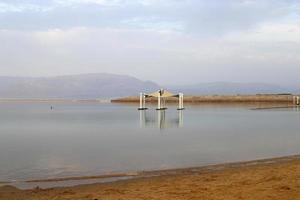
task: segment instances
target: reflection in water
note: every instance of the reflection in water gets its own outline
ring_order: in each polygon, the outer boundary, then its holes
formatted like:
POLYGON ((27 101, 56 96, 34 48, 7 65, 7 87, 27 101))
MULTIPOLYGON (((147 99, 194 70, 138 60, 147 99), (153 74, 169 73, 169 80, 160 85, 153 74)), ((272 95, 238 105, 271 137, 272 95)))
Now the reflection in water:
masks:
POLYGON ((178 110, 177 117, 175 114, 175 118, 173 115, 171 118, 166 118, 166 111, 164 110, 157 110, 156 113, 157 114, 156 116, 150 115, 153 113, 147 113, 147 111, 145 110, 140 110, 140 127, 157 127, 160 129, 164 129, 174 127, 183 127, 183 110, 178 110))

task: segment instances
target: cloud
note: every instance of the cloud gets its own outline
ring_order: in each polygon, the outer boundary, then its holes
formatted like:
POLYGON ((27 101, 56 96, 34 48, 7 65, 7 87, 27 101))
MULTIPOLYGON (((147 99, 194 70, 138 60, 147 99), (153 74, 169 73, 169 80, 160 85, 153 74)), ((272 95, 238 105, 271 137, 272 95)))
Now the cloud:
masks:
POLYGON ((300 40, 300 21, 297 23, 268 23, 260 24, 256 29, 243 32, 230 32, 232 33, 226 35, 226 38, 229 40, 238 42, 243 41, 254 42, 259 43, 274 42, 298 43, 300 40))
POLYGON ((35 4, 16 4, 6 3, 0 2, 0 13, 11 13, 9 12, 15 13, 28 12, 28 11, 33 12, 46 12, 51 10, 52 8, 50 7, 42 6, 35 4))
POLYGON ((282 83, 300 83, 296 74, 300 74, 300 69, 298 68, 300 47, 300 29, 299 25, 282 23, 272 24, 262 24, 255 30, 238 31, 226 34, 221 37, 209 38, 203 38, 175 31, 162 31, 147 29, 101 28, 94 28, 80 27, 68 29, 55 29, 44 31, 0 31, 0 42, 7 48, 0 48, 0 60, 11 67, 0 69, 0 74, 37 75, 51 75, 76 73, 105 72, 134 75, 140 78, 154 80, 161 83, 177 83, 179 79, 181 83, 204 82, 215 80, 222 81, 229 81, 233 80, 242 82, 246 81, 275 82, 282 76, 289 76, 287 80, 281 80, 282 83), (182 80, 182 76, 190 78, 182 80))
POLYGON ((0 7, 0 28, 7 29, 45 29, 81 27, 116 28, 125 27, 123 28, 144 29, 152 28, 167 29, 175 29, 189 33, 203 36, 216 35, 221 35, 229 31, 250 29, 263 22, 272 21, 276 21, 284 17, 294 15, 299 15, 299 3, 295 1, 278 1, 272 0, 266 1, 226 0, 222 1, 214 0, 209 1, 199 0, 139 0, 59 0, 33 1, 26 3, 22 1, 4 1, 0 7), (15 14, 10 13, 15 12, 15 14))
POLYGON ((129 28, 131 27, 136 28, 152 30, 163 31, 171 31, 169 30, 178 31, 183 31, 184 29, 184 28, 183 24, 179 21, 165 21, 159 20, 154 17, 146 18, 141 18, 137 17, 137 18, 126 19, 121 21, 121 24, 129 28))
POLYGON ((108 72, 122 74, 129 74, 144 79, 153 80, 163 84, 176 83, 188 83, 218 81, 236 81, 245 82, 254 81, 263 82, 300 83, 297 76, 300 72, 299 66, 300 58, 300 26, 299 5, 298 1, 236 0, 213 1, 195 0, 143 0, 117 0, 113 1, 103 0, 69 0, 41 1, 33 0, 24 2, 17 0, 13 1, 3 1, 0 13, 0 67, 0 75, 21 75, 40 76, 100 72, 108 72), (30 8, 31 4, 39 8, 30 8))
POLYGON ((67 6, 65 7, 78 5, 85 4, 94 4, 104 6, 113 6, 122 5, 120 4, 125 3, 121 0, 54 0, 54 3, 61 6, 67 6))

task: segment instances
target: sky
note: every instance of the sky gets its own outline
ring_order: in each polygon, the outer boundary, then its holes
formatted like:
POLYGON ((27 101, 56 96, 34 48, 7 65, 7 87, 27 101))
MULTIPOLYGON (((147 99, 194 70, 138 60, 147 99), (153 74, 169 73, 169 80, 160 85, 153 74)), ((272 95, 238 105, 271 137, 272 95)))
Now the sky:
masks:
POLYGON ((110 73, 131 75, 143 80, 151 80, 161 84, 175 85, 192 84, 206 82, 258 82, 282 85, 300 85, 300 0, 169 0, 0 0, 0 76, 53 76, 70 74, 93 73, 110 73))

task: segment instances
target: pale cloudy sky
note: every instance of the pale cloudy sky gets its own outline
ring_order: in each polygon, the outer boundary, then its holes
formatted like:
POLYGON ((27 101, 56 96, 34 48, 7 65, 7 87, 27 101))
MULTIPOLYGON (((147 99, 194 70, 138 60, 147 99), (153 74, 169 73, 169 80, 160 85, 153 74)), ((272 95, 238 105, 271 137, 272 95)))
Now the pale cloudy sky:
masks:
POLYGON ((294 0, 0 0, 0 75, 27 76, 49 76, 55 75, 103 72, 132 75, 141 79, 152 80, 162 84, 187 84, 201 82, 228 81, 239 82, 258 82, 300 85, 300 1, 294 0))

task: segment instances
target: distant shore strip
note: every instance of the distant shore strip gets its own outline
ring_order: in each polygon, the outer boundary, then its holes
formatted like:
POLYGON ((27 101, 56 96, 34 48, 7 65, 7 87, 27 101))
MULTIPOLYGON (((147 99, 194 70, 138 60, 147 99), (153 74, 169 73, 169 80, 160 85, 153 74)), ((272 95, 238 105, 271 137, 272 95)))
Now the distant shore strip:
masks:
MULTIPOLYGON (((256 95, 210 95, 192 96, 186 95, 184 98, 184 102, 191 103, 253 103, 257 102, 268 103, 293 103, 295 99, 293 99, 295 95, 287 94, 258 94, 256 95)), ((116 103, 138 103, 139 101, 139 97, 137 96, 131 96, 127 97, 114 99, 111 100, 111 102, 116 103)), ((176 98, 171 97, 166 99, 167 102, 174 102, 174 103, 178 101, 176 98)), ((146 102, 155 102, 158 100, 155 98, 150 98, 146 100, 148 101, 146 102)))

